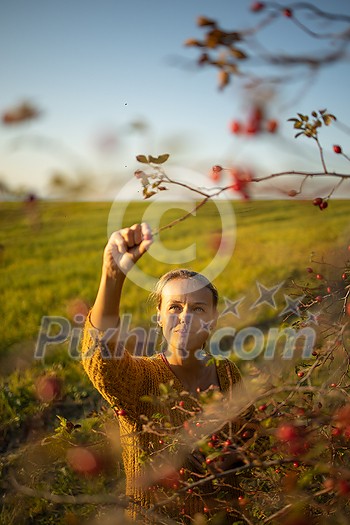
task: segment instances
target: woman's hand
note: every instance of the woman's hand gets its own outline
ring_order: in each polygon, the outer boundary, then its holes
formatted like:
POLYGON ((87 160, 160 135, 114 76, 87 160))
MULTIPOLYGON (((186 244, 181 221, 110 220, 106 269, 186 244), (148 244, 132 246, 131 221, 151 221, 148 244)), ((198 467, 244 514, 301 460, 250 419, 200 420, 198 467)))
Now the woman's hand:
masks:
POLYGON ((122 274, 126 275, 138 260, 149 248, 153 241, 152 233, 150 227, 146 222, 139 224, 135 224, 128 228, 124 228, 113 233, 110 237, 104 251, 103 260, 103 269, 109 277, 113 277, 115 279, 122 274))

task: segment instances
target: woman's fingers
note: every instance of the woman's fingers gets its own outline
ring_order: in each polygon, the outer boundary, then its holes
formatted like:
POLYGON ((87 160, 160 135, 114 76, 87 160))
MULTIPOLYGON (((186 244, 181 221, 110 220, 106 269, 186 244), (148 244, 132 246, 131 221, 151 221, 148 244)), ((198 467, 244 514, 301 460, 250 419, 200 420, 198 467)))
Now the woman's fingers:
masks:
POLYGON ((123 235, 122 235, 120 231, 115 231, 111 236, 109 240, 109 242, 113 248, 116 247, 119 253, 124 254, 122 253, 126 253, 128 246, 123 235))

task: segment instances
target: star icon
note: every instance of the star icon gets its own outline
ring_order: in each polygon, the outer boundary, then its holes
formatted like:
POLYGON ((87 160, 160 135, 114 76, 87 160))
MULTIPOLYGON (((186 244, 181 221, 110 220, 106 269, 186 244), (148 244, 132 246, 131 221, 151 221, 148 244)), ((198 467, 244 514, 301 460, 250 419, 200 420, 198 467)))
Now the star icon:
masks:
POLYGON ((251 305, 250 309, 256 308, 264 303, 276 309, 277 309, 276 303, 274 297, 274 296, 284 283, 284 281, 277 285, 271 288, 267 288, 258 281, 255 281, 259 292, 259 296, 257 300, 251 305))
POLYGON ((210 333, 212 321, 207 322, 201 319, 200 320, 200 327, 197 331, 197 333, 199 333, 203 331, 207 331, 205 332, 210 333))
POLYGON ((316 312, 315 314, 309 311, 307 311, 307 316, 308 316, 305 322, 308 324, 314 323, 313 324, 317 325, 319 324, 318 320, 320 313, 321 312, 316 312))
POLYGON ((232 301, 226 297, 224 297, 225 304, 225 308, 223 312, 221 313, 219 317, 221 317, 229 313, 231 313, 238 318, 240 318, 240 316, 238 312, 238 307, 241 302, 246 298, 244 297, 243 297, 235 301, 232 301))
POLYGON ((294 314, 299 317, 300 317, 300 311, 299 307, 303 298, 305 297, 305 295, 295 298, 297 299, 293 299, 289 296, 285 294, 284 294, 285 302, 286 302, 286 306, 283 311, 278 316, 282 316, 290 312, 294 314))

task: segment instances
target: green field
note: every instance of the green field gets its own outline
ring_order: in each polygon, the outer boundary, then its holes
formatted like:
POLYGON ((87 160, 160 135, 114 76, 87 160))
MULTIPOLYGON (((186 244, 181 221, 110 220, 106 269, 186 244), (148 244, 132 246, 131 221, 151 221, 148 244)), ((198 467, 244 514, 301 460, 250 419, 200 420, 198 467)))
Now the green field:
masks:
MULTIPOLYGON (((1 228, 0 232, 1 304, 2 335, 0 349, 1 379, 0 413, 1 472, 6 478, 10 464, 22 473, 20 458, 28 438, 28 430, 34 419, 46 415, 38 433, 41 437, 58 426, 56 415, 76 421, 101 404, 99 398, 82 371, 79 362, 70 358, 67 352, 67 343, 49 346, 43 360, 34 359, 34 351, 43 315, 66 317, 73 326, 73 316, 83 303, 87 308, 92 305, 98 286, 103 248, 106 242, 111 203, 86 203, 40 202, 35 218, 19 203, 1 203, 0 212, 1 228), (55 374, 63 381, 63 387, 59 402, 48 406, 36 400, 35 381, 44 373, 55 374)), ((267 327, 277 312, 265 305, 256 310, 249 307, 257 298, 256 280, 269 288, 284 281, 285 285, 278 292, 277 301, 283 309, 283 296, 292 280, 303 282, 307 277, 306 267, 319 265, 310 262, 310 257, 343 266, 349 255, 348 246, 350 242, 349 201, 331 201, 328 210, 321 211, 309 202, 297 201, 279 201, 231 202, 237 227, 231 232, 236 236, 235 249, 214 280, 222 297, 234 300, 245 296, 240 320, 226 316, 225 322, 246 325, 250 323, 267 327)), ((167 270, 180 265, 203 272, 215 255, 221 224, 215 203, 209 203, 198 211, 196 215, 161 233, 154 243, 179 253, 195 243, 196 255, 194 260, 170 264, 147 253, 139 262, 139 266, 147 275, 158 277, 167 270)), ((10 495, 9 504, 0 516, 0 523, 15 524, 44 523, 71 523, 63 518, 62 508, 45 504, 38 498, 26 501, 17 513, 9 510, 14 503, 10 495)), ((149 327, 153 308, 146 300, 150 292, 127 280, 122 311, 132 313, 132 324, 149 327)), ((50 479, 51 491, 61 494, 92 490, 88 480, 82 488, 81 481, 70 474, 55 456, 50 479)), ((148 203, 129 203, 122 218, 124 227, 141 221, 148 203)), ((181 205, 166 203, 153 208, 163 225, 182 215, 181 205)), ((337 272, 336 267, 326 265, 321 269, 324 274, 337 272)), ((33 475, 31 481, 34 486, 46 483, 33 475)), ((84 430, 89 433, 93 424, 90 419, 84 430)), ((111 485, 101 483, 100 491, 107 490, 111 485)), ((222 298, 218 308, 222 311, 226 307, 222 298)))
MULTIPOLYGON (((91 306, 98 286, 102 251, 107 239, 107 225, 111 203, 49 203, 41 202, 40 207, 40 225, 34 228, 19 203, 2 203, 0 210, 1 223, 0 242, 3 248, 1 254, 1 316, 3 329, 0 350, 1 359, 23 353, 32 356, 42 316, 69 316, 69 306, 79 298, 91 306)), ((233 203, 236 222, 236 240, 235 249, 227 265, 214 280, 221 294, 233 300, 239 296, 256 294, 255 281, 259 281, 267 287, 293 277, 304 277, 312 251, 318 260, 329 258, 336 249, 346 250, 350 240, 349 201, 332 201, 329 210, 322 212, 307 202, 276 201, 247 203, 233 203)), ((181 251, 195 242, 197 259, 181 264, 201 272, 215 255, 215 240, 221 224, 215 205, 210 202, 193 217, 160 234, 163 247, 181 251)), ((124 311, 131 312, 135 323, 147 323, 152 311, 144 308, 148 292, 128 281, 123 304, 124 311)), ((144 272, 155 277, 176 266, 157 261, 148 254, 139 263, 144 272)), ((147 203, 132 203, 127 207, 123 226, 141 221, 147 203)), ((184 213, 174 207, 167 211, 160 207, 162 214, 162 225, 184 213)))

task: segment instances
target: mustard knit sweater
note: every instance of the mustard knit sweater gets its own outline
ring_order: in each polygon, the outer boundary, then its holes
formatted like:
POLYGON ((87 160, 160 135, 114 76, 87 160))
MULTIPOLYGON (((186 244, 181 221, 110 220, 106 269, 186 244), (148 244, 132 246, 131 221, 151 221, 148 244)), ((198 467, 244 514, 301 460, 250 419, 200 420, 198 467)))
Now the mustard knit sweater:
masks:
MULTIPOLYGON (((193 408, 193 397, 181 394, 181 410, 173 409, 180 402, 174 399, 173 403, 162 403, 155 408, 154 404, 149 402, 150 397, 159 398, 161 384, 172 384, 174 391, 179 394, 185 390, 179 379, 175 375, 160 354, 149 357, 134 357, 127 351, 123 352, 122 357, 112 358, 115 348, 107 343, 108 349, 100 342, 104 332, 98 332, 91 324, 88 317, 85 325, 82 347, 82 360, 83 366, 94 386, 114 409, 123 413, 118 416, 120 427, 120 436, 123 449, 123 460, 126 478, 126 492, 131 501, 129 515, 136 520, 138 507, 145 509, 165 498, 164 492, 157 491, 152 481, 150 486, 138 483, 144 468, 143 458, 165 447, 163 442, 156 433, 145 430, 144 424, 154 416, 155 411, 163 415, 173 428, 182 428, 189 418, 189 413, 193 408)), ((196 490, 183 493, 165 508, 159 507, 157 510, 186 523, 186 517, 192 517, 198 512, 217 512, 217 507, 212 503, 218 499, 213 497, 213 493, 218 494, 218 489, 207 483, 196 490)), ((242 380, 237 367, 229 360, 224 359, 216 362, 217 372, 221 393, 228 392, 232 385, 242 380)), ((227 497, 234 507, 239 493, 236 476, 226 476, 224 482, 227 497)), ((142 523, 149 522, 143 517, 142 523)), ((186 467, 186 461, 182 464, 186 467)))

